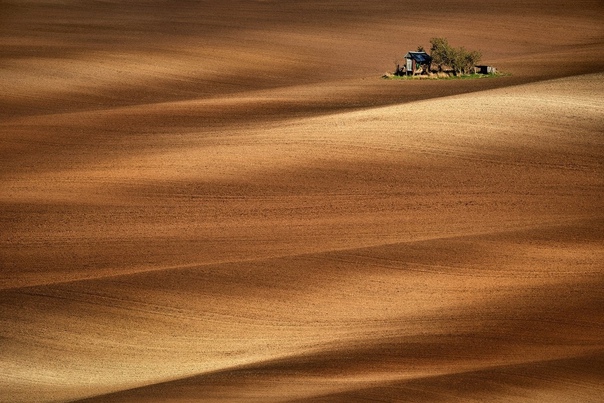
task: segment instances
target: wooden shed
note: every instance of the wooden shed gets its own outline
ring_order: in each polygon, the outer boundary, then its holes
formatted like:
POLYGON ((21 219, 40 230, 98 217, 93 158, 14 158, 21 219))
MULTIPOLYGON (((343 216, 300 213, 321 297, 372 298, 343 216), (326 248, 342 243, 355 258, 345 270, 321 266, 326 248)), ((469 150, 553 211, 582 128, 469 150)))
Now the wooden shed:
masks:
POLYGON ((492 66, 484 65, 479 65, 475 66, 475 72, 479 74, 496 74, 496 68, 492 66))
POLYGON ((432 61, 432 57, 425 52, 415 51, 410 51, 404 56, 405 60, 405 64, 403 67, 403 72, 407 75, 412 74, 412 75, 424 73, 429 71, 432 61))

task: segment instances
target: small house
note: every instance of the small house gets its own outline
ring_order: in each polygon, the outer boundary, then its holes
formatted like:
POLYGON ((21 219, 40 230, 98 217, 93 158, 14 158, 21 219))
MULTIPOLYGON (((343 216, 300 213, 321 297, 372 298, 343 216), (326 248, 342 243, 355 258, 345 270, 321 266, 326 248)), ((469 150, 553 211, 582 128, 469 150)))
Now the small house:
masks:
POLYGON ((407 75, 412 74, 412 75, 424 73, 429 71, 432 61, 432 57, 425 52, 421 51, 410 51, 404 56, 405 60, 405 64, 402 71, 407 75))

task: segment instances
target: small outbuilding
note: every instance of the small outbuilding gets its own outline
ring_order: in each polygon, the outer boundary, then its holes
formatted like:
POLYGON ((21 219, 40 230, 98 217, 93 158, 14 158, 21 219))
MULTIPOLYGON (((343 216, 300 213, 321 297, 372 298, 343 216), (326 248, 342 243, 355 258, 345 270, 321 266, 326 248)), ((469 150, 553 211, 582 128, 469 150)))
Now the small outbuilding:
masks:
POLYGON ((486 65, 479 65, 475 66, 475 72, 478 74, 486 74, 484 75, 492 74, 496 74, 496 72, 497 72, 495 67, 486 65))
POLYGON ((405 64, 402 70, 406 75, 412 74, 412 75, 424 73, 429 71, 432 61, 432 57, 425 52, 421 51, 410 51, 404 56, 405 60, 405 64))

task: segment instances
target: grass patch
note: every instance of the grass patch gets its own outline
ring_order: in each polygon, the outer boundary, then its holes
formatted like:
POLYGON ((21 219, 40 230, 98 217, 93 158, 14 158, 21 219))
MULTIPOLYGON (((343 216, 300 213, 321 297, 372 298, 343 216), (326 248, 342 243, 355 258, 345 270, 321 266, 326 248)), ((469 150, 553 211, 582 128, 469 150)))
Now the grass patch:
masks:
POLYGON ((389 73, 382 75, 382 79, 393 80, 401 80, 405 81, 410 80, 463 80, 470 79, 468 80, 478 79, 493 78, 506 76, 510 76, 512 74, 505 73, 483 74, 477 74, 479 73, 472 74, 452 75, 444 73, 432 74, 426 75, 404 76, 400 76, 389 73))

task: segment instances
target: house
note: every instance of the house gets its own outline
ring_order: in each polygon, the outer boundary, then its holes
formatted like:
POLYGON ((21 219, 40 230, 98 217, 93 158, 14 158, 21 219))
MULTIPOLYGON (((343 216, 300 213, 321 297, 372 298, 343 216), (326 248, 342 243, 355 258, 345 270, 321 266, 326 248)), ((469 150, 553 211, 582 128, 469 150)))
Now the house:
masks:
POLYGON ((404 56, 405 60, 405 64, 402 69, 402 72, 407 75, 411 74, 412 75, 424 73, 429 71, 432 61, 432 57, 425 52, 421 51, 410 51, 404 56))

